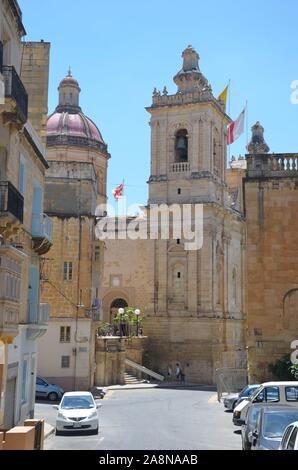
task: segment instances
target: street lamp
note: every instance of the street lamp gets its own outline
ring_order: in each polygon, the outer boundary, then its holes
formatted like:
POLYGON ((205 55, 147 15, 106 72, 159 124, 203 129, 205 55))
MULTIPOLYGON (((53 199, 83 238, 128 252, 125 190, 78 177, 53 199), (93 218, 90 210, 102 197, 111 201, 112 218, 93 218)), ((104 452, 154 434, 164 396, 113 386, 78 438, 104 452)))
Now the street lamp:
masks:
POLYGON ((139 335, 139 317, 141 313, 142 312, 138 309, 135 310, 135 314, 137 317, 137 338, 139 335))
POLYGON ((120 324, 120 337, 122 337, 122 331, 123 325, 122 316, 125 312, 125 309, 124 308, 120 308, 118 309, 118 313, 120 316, 120 320, 119 318, 120 324))

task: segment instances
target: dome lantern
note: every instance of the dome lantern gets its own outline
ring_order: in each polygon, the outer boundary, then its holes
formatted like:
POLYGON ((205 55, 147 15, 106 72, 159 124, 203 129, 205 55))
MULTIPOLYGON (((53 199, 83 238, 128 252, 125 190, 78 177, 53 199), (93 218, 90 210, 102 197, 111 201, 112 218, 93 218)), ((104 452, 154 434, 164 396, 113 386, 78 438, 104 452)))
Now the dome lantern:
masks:
POLYGON ((68 73, 68 74, 60 83, 58 88, 59 94, 59 104, 56 111, 60 112, 67 111, 65 112, 76 113, 82 110, 79 105, 79 97, 81 90, 78 82, 72 75, 70 67, 68 73))

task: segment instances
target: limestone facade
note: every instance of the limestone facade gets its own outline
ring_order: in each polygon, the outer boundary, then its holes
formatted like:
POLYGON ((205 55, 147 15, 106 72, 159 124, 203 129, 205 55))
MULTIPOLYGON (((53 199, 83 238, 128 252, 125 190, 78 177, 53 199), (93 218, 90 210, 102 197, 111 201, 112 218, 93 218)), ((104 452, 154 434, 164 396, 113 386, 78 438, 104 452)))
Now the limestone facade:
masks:
MULTIPOLYGON (((148 218, 150 218, 150 204, 177 204, 180 208, 184 204, 204 204, 203 247, 197 250, 186 250, 186 239, 170 236, 169 240, 144 240, 134 241, 106 240, 104 280, 102 293, 105 319, 109 318, 114 300, 121 296, 129 305, 141 309, 145 317, 144 330, 149 339, 144 365, 165 375, 170 364, 174 368, 178 361, 186 374, 186 380, 201 383, 213 383, 216 367, 246 367, 244 315, 244 271, 243 246, 245 228, 240 193, 233 199, 229 191, 227 176, 226 129, 229 119, 225 112, 224 104, 214 98, 210 86, 200 70, 196 51, 190 45, 183 53, 183 67, 174 78, 179 90, 173 95, 168 95, 166 87, 162 94, 154 89, 152 105, 147 110, 151 116, 151 174, 149 180, 148 218)), ((192 214, 192 226, 196 223, 192 214)), ((173 225, 169 231, 173 236, 173 225)))
POLYGON ((59 86, 59 103, 54 113, 49 116, 47 123, 47 159, 49 167, 46 177, 46 187, 45 210, 53 223, 53 246, 49 256, 45 261, 42 276, 42 300, 51 305, 51 317, 48 332, 39 342, 40 358, 38 366, 39 374, 53 382, 58 383, 66 390, 85 390, 93 386, 95 374, 95 332, 102 315, 99 291, 102 281, 104 248, 101 242, 95 239, 95 231, 97 207, 106 203, 106 186, 107 164, 109 157, 107 148, 97 127, 82 111, 79 103, 80 87, 69 71, 68 75, 62 81, 59 86), (50 344, 52 349, 51 358, 47 353, 50 344))
POLYGON ((249 371, 249 379, 253 382, 269 378, 268 363, 274 363, 284 355, 292 352, 291 342, 298 339, 297 302, 297 242, 296 217, 298 206, 297 190, 298 186, 298 154, 270 154, 269 149, 263 138, 263 129, 258 123, 253 128, 253 138, 248 149, 251 153, 246 156, 247 162, 247 173, 244 181, 245 193, 245 209, 247 229, 247 271, 246 294, 247 316, 247 339, 249 371))
MULTIPOLYGON (((26 33, 22 21, 22 14, 17 1, 3 0, 0 5, 0 280, 0 427, 8 429, 29 417, 33 417, 35 397, 35 386, 37 362, 37 338, 45 333, 48 321, 49 310, 47 305, 41 305, 39 279, 41 256, 49 251, 51 244, 51 222, 44 216, 43 209, 45 171, 48 166, 45 157, 45 148, 41 139, 41 124, 44 119, 48 91, 47 80, 39 80, 30 64, 26 65, 26 78, 22 74, 22 65, 23 51, 27 44, 20 41, 26 33), (25 87, 25 81, 30 82, 31 78, 42 92, 44 105, 38 117, 34 117, 28 102, 32 102, 34 91, 25 87)), ((47 44, 43 62, 40 66, 43 77, 48 77, 49 69, 49 44, 47 44)), ((36 61, 35 50, 39 48, 37 42, 36 47, 31 53, 32 65, 36 61)))

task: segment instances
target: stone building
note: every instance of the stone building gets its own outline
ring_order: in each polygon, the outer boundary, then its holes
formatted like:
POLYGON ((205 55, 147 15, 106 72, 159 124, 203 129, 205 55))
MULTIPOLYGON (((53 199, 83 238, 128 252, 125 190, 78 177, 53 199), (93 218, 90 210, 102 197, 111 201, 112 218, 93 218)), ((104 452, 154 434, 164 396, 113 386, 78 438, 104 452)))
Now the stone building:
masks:
MULTIPOLYGON (((173 237, 173 226, 169 227, 172 235, 168 240, 106 240, 104 280, 101 292, 103 302, 104 318, 109 321, 114 308, 126 304, 140 308, 145 318, 145 331, 150 339, 144 365, 165 374, 170 364, 174 369, 176 362, 180 363, 188 381, 204 383, 213 383, 216 367, 241 367, 246 366, 244 300, 244 270, 243 247, 245 224, 242 210, 241 169, 237 168, 227 171, 226 130, 230 120, 225 111, 224 103, 214 98, 210 85, 199 68, 199 56, 190 45, 183 53, 183 66, 173 79, 178 88, 175 94, 169 95, 165 86, 162 94, 154 89, 152 105, 146 109, 151 114, 151 169, 148 206, 155 204, 204 205, 203 249, 186 250, 186 239, 173 237)), ((192 214, 192 226, 197 222, 192 214)))
POLYGON ((298 289, 297 266, 298 251, 296 225, 296 217, 298 209, 298 154, 279 154, 269 153, 269 148, 264 139, 264 128, 257 122, 252 129, 252 138, 248 148, 246 176, 244 180, 245 196, 245 211, 247 231, 247 251, 246 296, 248 365, 249 378, 253 383, 268 377, 268 363, 274 363, 284 355, 291 353, 291 342, 298 339, 298 289))
POLYGON ((49 257, 45 262, 42 277, 42 299, 51 304, 51 317, 47 334, 40 340, 38 369, 39 374, 60 385, 66 390, 87 389, 93 385, 95 369, 95 332, 100 317, 101 309, 99 293, 104 251, 101 243, 95 238, 96 208, 99 204, 106 204, 106 180, 109 152, 100 132, 92 120, 83 113, 79 103, 80 88, 78 83, 69 72, 59 85, 59 103, 54 113, 49 116, 47 123, 47 159, 49 167, 46 177, 46 187, 45 210, 53 223, 53 245, 49 257))
POLYGON ((49 60, 50 44, 43 42, 20 42, 26 33, 22 21, 22 13, 16 0, 2 0, 0 4, 0 428, 9 429, 29 417, 33 417, 35 398, 35 387, 37 360, 37 338, 46 332, 49 314, 49 305, 41 305, 39 277, 41 258, 50 250, 52 223, 43 213, 43 200, 45 171, 48 166, 45 157, 45 148, 42 142, 42 130, 47 111, 49 60))

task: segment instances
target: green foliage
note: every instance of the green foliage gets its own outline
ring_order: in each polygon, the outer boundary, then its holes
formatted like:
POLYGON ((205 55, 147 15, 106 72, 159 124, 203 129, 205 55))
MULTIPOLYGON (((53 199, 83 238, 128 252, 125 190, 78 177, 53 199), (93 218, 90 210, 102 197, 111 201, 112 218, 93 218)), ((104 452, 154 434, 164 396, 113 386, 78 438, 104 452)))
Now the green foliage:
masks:
POLYGON ((137 330, 141 331, 144 319, 139 315, 134 314, 136 309, 131 307, 126 307, 124 313, 118 313, 113 319, 113 325, 103 322, 98 329, 98 334, 101 336, 107 336, 111 334, 115 334, 115 332, 121 330, 124 337, 125 336, 131 337, 137 335, 137 330), (122 328, 124 324, 124 329, 122 328))
POLYGON ((275 379, 278 380, 297 380, 298 378, 298 365, 293 365, 290 358, 290 354, 288 354, 279 359, 274 363, 269 364, 268 367, 269 371, 273 374, 275 379))
POLYGON ((109 323, 105 322, 101 322, 100 326, 99 326, 97 331, 100 336, 104 336, 108 335, 111 331, 112 326, 109 323))

